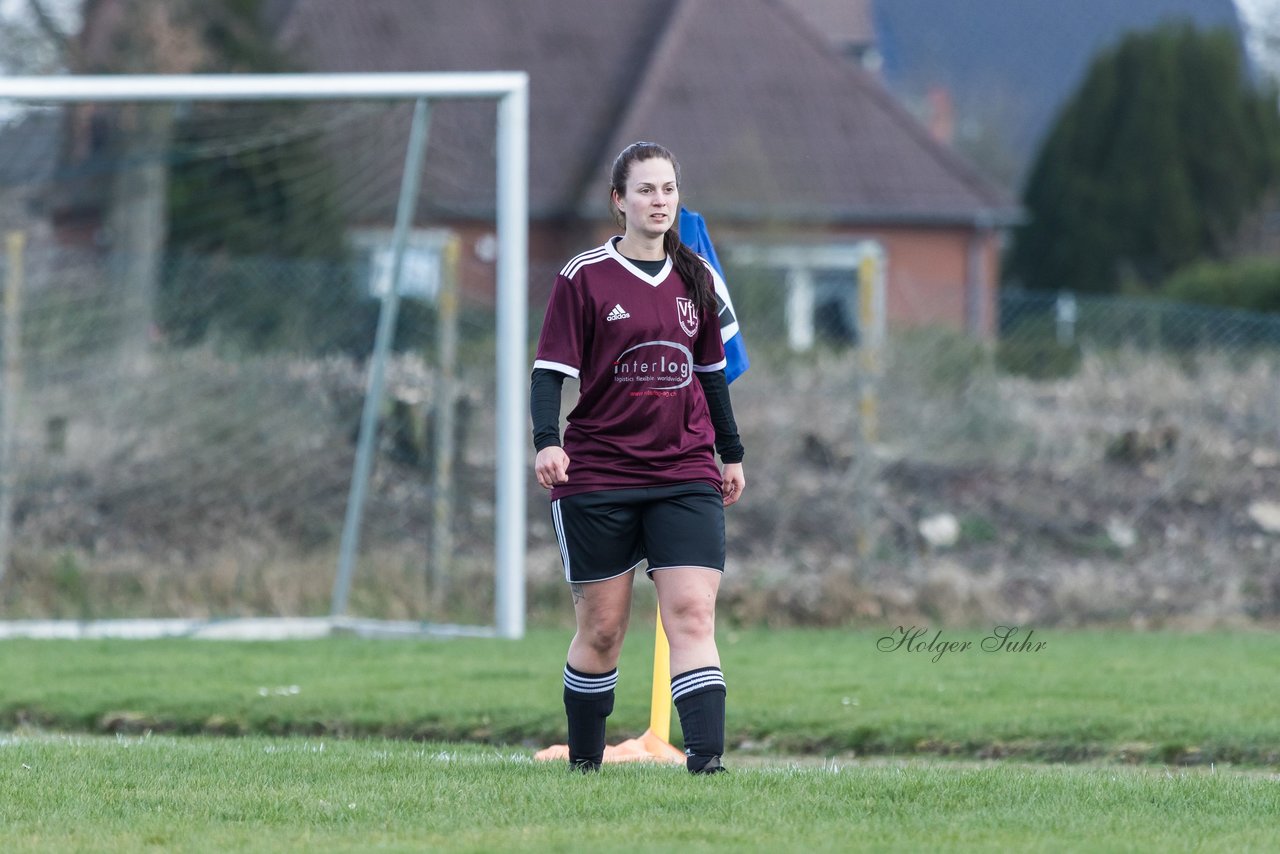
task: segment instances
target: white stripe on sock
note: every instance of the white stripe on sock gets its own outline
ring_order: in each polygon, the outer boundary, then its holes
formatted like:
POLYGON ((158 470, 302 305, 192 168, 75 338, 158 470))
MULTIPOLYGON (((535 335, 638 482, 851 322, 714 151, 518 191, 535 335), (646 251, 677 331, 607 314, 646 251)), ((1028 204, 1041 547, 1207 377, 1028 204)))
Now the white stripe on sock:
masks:
POLYGON ((566 666, 564 673, 564 684, 568 689, 581 693, 604 693, 614 689, 618 678, 618 672, 616 668, 609 673, 598 676, 586 676, 573 673, 566 666))
POLYGON ((673 700, 677 699, 694 691, 711 686, 715 686, 724 689, 726 686, 722 671, 718 668, 711 668, 680 675, 672 680, 671 691, 673 700))

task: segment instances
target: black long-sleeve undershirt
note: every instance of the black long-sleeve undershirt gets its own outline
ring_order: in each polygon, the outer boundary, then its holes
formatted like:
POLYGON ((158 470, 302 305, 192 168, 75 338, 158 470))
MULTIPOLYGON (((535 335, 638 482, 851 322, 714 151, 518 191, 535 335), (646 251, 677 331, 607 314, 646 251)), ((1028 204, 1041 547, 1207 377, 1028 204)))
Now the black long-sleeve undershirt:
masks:
MULTIPOLYGON (((709 372, 695 372, 706 398, 715 434, 715 448, 724 463, 742 463, 744 454, 732 408, 725 371, 720 370, 709 372)), ((531 412, 534 446, 538 450, 561 444, 559 429, 561 391, 565 377, 560 371, 536 367, 531 374, 531 412)))
POLYGON ((561 445, 559 426, 561 393, 565 375, 558 371, 542 368, 534 368, 531 377, 531 415, 533 426, 533 439, 536 450, 540 451, 547 447, 561 445))
POLYGON ((744 449, 741 443, 731 403, 726 375, 724 370, 707 372, 697 372, 696 375, 701 384, 707 403, 715 433, 715 449, 724 463, 739 463, 743 461, 744 449))

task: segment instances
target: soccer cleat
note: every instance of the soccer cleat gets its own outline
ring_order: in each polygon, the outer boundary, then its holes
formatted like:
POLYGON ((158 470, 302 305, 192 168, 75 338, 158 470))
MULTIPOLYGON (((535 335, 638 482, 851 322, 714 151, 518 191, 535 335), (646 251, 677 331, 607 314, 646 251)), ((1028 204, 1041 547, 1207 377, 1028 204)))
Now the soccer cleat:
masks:
POLYGON ((721 758, 718 756, 712 756, 701 767, 695 768, 689 767, 690 773, 697 774, 708 774, 725 773, 728 769, 721 764, 721 758))
POLYGON ((570 771, 585 774, 599 771, 602 763, 589 760, 580 760, 575 762, 571 760, 568 765, 570 771))

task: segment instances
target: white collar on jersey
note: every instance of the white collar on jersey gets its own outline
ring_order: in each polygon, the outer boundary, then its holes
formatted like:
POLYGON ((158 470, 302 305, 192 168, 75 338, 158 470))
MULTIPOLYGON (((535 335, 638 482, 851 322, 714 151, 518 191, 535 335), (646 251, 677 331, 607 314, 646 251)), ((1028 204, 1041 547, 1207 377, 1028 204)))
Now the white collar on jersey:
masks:
POLYGON ((647 274, 618 252, 615 246, 616 238, 609 238, 604 247, 609 255, 637 277, 655 288, 663 282, 671 271, 672 263, 669 254, 662 268, 654 277, 647 274))

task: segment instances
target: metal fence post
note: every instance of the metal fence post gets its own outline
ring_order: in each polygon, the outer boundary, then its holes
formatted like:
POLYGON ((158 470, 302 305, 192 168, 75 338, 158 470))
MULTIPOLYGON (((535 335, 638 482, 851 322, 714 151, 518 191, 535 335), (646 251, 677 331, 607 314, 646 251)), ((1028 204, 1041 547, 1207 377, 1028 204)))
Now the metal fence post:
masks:
POLYGON ((3 330, 3 387, 0 402, 0 581, 7 571, 11 543, 13 498, 17 483, 14 448, 17 425, 17 409, 22 381, 21 348, 21 306, 24 268, 23 263, 26 234, 16 231, 8 234, 6 244, 7 259, 5 280, 3 330))

